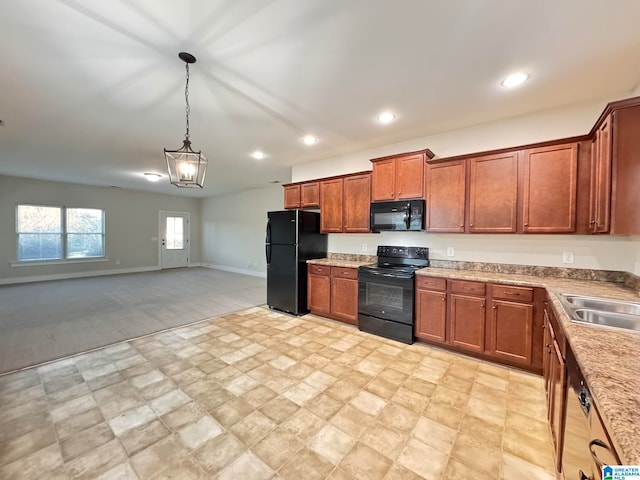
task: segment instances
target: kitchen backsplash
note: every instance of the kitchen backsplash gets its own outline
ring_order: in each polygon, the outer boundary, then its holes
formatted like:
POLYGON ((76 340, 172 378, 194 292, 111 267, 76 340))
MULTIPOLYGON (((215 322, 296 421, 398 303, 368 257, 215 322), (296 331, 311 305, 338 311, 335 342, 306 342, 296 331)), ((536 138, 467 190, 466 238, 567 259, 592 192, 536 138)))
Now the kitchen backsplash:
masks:
MULTIPOLYGON (((511 274, 541 276, 582 280, 587 280, 622 283, 625 287, 640 293, 640 277, 628 272, 604 270, 565 268, 555 267, 489 263, 461 261, 439 260, 430 260, 431 268, 441 268, 490 272, 511 274)), ((339 253, 329 252, 328 259, 373 263, 377 262, 377 255, 367 255, 339 253)))
POLYGON ((378 262, 377 261, 377 256, 373 255, 348 254, 343 253, 338 253, 328 252, 328 259, 341 260, 361 262, 374 263, 378 262))

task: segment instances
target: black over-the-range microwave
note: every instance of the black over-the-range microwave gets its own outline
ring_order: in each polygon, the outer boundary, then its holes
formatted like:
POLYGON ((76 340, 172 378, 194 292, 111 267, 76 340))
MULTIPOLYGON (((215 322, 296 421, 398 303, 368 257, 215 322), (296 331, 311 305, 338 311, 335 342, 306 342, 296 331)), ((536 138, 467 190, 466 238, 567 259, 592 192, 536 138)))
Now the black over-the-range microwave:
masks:
POLYGON ((372 232, 391 231, 419 231, 424 230, 424 218, 425 200, 415 200, 384 202, 371 203, 370 210, 370 228, 372 232))

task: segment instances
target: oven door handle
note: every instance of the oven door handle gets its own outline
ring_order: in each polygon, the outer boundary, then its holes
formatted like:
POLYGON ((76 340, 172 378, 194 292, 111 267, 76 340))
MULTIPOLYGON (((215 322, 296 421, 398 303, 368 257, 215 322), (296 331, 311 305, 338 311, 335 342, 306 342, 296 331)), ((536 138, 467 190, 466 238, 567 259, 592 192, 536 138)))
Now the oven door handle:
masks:
POLYGON ((413 278, 413 275, 393 274, 385 273, 369 271, 364 271, 366 272, 361 272, 362 275, 366 275, 383 276, 388 278, 409 279, 413 278))

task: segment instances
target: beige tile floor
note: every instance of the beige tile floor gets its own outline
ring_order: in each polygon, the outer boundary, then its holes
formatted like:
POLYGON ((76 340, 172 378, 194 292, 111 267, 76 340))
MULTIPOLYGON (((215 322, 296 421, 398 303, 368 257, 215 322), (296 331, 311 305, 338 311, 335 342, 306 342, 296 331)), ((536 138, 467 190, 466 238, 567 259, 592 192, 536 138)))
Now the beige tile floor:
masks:
POLYGON ((362 333, 353 327, 309 315, 298 319, 259 307, 86 353, 0 378, 0 479, 205 479, 388 479, 553 479, 552 452, 546 421, 543 382, 539 377, 418 344, 409 346, 362 333))

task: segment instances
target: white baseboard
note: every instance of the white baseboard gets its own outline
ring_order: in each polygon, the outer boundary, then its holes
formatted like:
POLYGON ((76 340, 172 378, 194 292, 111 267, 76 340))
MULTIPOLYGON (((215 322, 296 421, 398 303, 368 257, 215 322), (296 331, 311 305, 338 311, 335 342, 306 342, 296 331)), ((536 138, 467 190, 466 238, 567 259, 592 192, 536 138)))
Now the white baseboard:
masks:
POLYGON ((101 270, 82 272, 42 275, 0 279, 0 285, 37 282, 55 280, 81 278, 99 276, 147 272, 160 270, 160 266, 154 266, 150 267, 146 267, 128 268, 108 270, 101 270))
POLYGON ((247 275, 259 277, 264 278, 267 276, 265 272, 262 272, 253 270, 243 269, 221 265, 207 264, 201 264, 202 267, 207 268, 225 271, 247 275))

